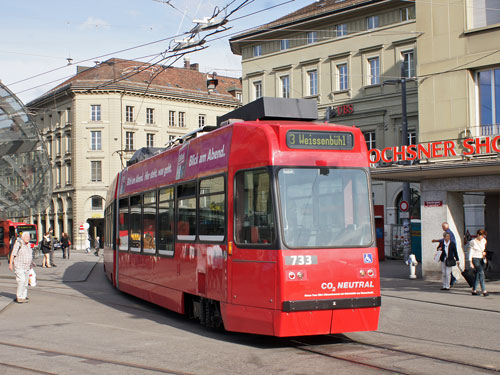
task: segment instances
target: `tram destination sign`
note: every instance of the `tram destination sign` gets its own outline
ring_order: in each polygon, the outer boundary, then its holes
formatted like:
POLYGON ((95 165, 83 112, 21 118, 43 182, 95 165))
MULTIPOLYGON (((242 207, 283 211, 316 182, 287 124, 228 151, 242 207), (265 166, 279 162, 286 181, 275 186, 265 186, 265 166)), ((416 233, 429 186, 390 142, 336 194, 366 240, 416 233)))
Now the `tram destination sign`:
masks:
POLYGON ((353 148, 353 134, 348 132, 338 132, 316 131, 291 130, 286 133, 286 143, 289 148, 294 149, 316 149, 339 150, 349 150, 353 148))

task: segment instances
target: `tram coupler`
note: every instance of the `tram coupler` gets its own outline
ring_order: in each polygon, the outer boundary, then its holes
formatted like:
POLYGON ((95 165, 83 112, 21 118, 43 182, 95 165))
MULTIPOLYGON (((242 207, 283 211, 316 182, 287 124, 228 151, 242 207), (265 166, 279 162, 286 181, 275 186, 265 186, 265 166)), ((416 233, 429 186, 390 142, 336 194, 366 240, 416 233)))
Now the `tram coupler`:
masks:
POLYGON ((411 279, 415 279, 417 278, 416 273, 416 267, 418 264, 418 262, 414 254, 410 254, 408 259, 405 263, 410 267, 410 274, 409 278, 411 279))

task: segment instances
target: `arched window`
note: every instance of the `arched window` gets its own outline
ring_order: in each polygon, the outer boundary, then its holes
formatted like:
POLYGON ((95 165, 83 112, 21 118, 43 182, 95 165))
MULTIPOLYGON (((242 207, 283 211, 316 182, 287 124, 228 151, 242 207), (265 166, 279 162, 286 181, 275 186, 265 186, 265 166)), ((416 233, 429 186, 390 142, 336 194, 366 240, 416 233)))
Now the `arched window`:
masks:
POLYGON ((91 209, 94 210, 102 210, 103 208, 103 198, 99 196, 95 196, 91 197, 91 209))

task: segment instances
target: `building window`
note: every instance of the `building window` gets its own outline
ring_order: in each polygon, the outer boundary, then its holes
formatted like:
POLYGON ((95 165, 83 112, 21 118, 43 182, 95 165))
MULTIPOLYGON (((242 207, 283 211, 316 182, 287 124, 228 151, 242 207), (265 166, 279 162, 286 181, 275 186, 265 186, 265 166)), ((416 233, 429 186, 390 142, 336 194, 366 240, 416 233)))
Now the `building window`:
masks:
POLYGON ((468 25, 469 28, 478 28, 493 25, 500 23, 500 8, 498 0, 467 0, 466 9, 467 13, 468 25))
POLYGON ((368 132, 364 132, 364 136, 365 140, 368 150, 371 150, 376 148, 376 132, 374 131, 370 131, 368 132))
POLYGON ((280 50, 285 50, 289 49, 289 45, 290 43, 289 39, 282 39, 280 42, 280 50))
POLYGON ((61 137, 62 136, 58 135, 56 137, 56 152, 57 156, 60 156, 61 154, 62 145, 61 141, 61 137))
POLYGON ((66 185, 71 185, 72 183, 72 174, 71 163, 67 162, 66 165, 66 185))
POLYGON ((380 61, 379 57, 375 57, 373 58, 369 58, 368 60, 368 64, 369 74, 368 81, 369 85, 375 85, 380 84, 380 61))
POLYGON ((49 157, 52 158, 53 156, 53 151, 52 138, 50 137, 49 136, 46 140, 46 142, 48 146, 48 151, 47 149, 49 157))
POLYGON ((280 77, 281 91, 281 97, 285 98, 289 98, 290 96, 290 80, 288 75, 280 77))
POLYGON ((253 47, 253 56, 256 57, 261 56, 262 54, 262 45, 257 45, 253 47))
POLYGON ((154 147, 154 134, 150 133, 148 133, 146 134, 147 138, 147 145, 148 149, 150 147, 154 147))
POLYGON ((94 182, 101 182, 102 180, 102 166, 101 161, 91 161, 91 181, 94 182))
POLYGON ((317 70, 312 70, 307 72, 308 78, 308 92, 309 96, 313 96, 318 94, 318 79, 317 70))
POLYGON ((101 121, 101 105, 91 105, 91 121, 101 121))
POLYGON ((134 107, 132 106, 126 106, 126 122, 133 122, 134 120, 134 107))
POLYGON ((317 42, 317 32, 315 31, 311 31, 307 33, 306 41, 308 45, 309 44, 317 42))
POLYGON ((56 185, 57 187, 61 187, 61 166, 62 165, 58 164, 56 166, 56 185))
POLYGON ((486 135, 499 134, 500 112, 500 68, 496 68, 492 69, 477 72, 477 79, 479 98, 479 113, 480 119, 479 119, 482 131, 482 135, 486 135))
POLYGON ((178 115, 178 125, 179 127, 183 127, 187 126, 185 124, 185 112, 179 112, 178 115))
POLYGON ((367 18, 367 28, 368 30, 373 29, 379 27, 379 16, 371 16, 367 18))
POLYGON ((406 51, 402 52, 402 58, 404 66, 403 71, 404 77, 408 78, 415 77, 415 70, 414 51, 412 50, 410 51, 406 51))
POLYGON ((134 150, 134 140, 133 142, 134 133, 132 132, 126 132, 126 144, 125 149, 126 151, 130 151, 134 150))
POLYGON ((415 7, 411 7, 402 8, 400 11, 400 18, 401 22, 407 21, 410 20, 415 19, 415 7))
POLYGON ((66 151, 65 149, 66 154, 70 154, 71 152, 71 132, 70 134, 69 132, 65 134, 66 144, 66 151))
POLYGON ((417 141, 417 136, 416 131, 412 130, 413 131, 408 131, 407 134, 408 145, 416 145, 417 141))
POLYGON ((336 36, 338 37, 342 36, 347 35, 347 24, 339 24, 337 25, 336 26, 336 36))
POLYGON ((94 210, 102 210, 103 208, 103 200, 101 197, 95 196, 91 198, 91 209, 94 210))
POLYGON ((254 98, 257 99, 261 97, 262 97, 262 83, 261 81, 257 81, 253 83, 254 89, 254 98))
POLYGON ((175 140, 178 136, 174 135, 169 135, 169 141, 171 141, 175 140))
POLYGON ((169 111, 169 126, 175 126, 175 111, 169 111))
POLYGON ((237 100, 241 102, 242 100, 242 96, 241 92, 237 92, 236 95, 237 100))
POLYGON ((349 90, 348 89, 348 70, 347 63, 337 64, 337 72, 338 82, 337 86, 339 91, 349 90))
POLYGON ((206 115, 202 114, 201 113, 198 117, 199 122, 199 126, 200 128, 204 126, 205 126, 206 115))
POLYGON ((102 150, 101 135, 101 131, 91 131, 91 150, 95 151, 102 150))
POLYGON ((147 108, 146 111, 146 120, 147 124, 154 124, 154 109, 152 108, 147 108))

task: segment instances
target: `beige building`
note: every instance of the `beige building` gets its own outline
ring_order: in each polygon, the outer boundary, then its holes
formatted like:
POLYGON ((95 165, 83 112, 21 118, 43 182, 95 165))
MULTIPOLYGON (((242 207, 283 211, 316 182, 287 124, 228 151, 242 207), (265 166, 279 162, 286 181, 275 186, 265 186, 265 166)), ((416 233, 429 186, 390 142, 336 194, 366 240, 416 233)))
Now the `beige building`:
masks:
MULTIPOLYGON (((428 273, 439 271, 432 261, 434 249, 429 240, 440 234, 439 222, 448 220, 453 231, 462 239, 467 230, 473 235, 478 228, 485 228, 488 232, 488 248, 492 253, 492 272, 500 273, 500 170, 499 153, 490 145, 500 132, 500 2, 492 0, 460 0, 452 2, 416 2, 417 28, 423 34, 418 38, 419 62, 418 68, 419 84, 419 113, 420 123, 419 142, 454 141, 457 156, 441 163, 437 160, 432 165, 440 171, 436 179, 429 172, 420 177, 422 190, 423 248, 428 273), (464 158, 464 148, 460 146, 465 138, 475 138, 484 145, 474 154, 464 158), (427 202, 440 202, 440 207, 432 206, 427 202)), ((500 146, 500 138, 496 138, 497 150, 500 146)))
POLYGON ((29 103, 28 107, 40 129, 46 143, 52 165, 54 186, 51 204, 45 212, 32 212, 32 222, 37 223, 42 232, 52 227, 57 238, 63 232, 67 232, 76 246, 83 247, 86 234, 79 233, 80 226, 89 223, 89 235, 103 237, 103 213, 107 190, 117 174, 136 151, 142 147, 162 148, 170 141, 204 125, 215 125, 217 116, 232 110, 240 105, 241 86, 239 79, 209 75, 198 71, 198 64, 191 64, 186 58, 184 68, 165 67, 145 64, 137 61, 110 59, 91 68, 79 67, 76 75, 47 93, 29 103), (218 84, 215 89, 207 90, 207 79, 216 79, 218 84))
MULTIPOLYGON (((415 18, 415 3, 410 1, 348 0, 321 0, 268 24, 233 37, 230 42, 233 53, 241 55, 243 75, 242 80, 243 102, 247 103, 261 96, 301 98, 313 98, 317 100, 320 118, 333 123, 358 126, 364 134, 369 149, 398 145, 402 145, 402 97, 401 86, 395 81, 401 78, 401 65, 405 77, 410 79, 407 83, 407 101, 409 144, 416 143, 418 131, 418 117, 417 82, 411 79, 416 76, 417 47, 418 33, 415 18)), ((384 206, 386 224, 400 224, 398 205, 401 198, 402 184, 375 180, 373 186, 375 204, 384 206)), ((417 203, 419 198, 418 185, 412 185, 413 199, 417 203)), ((419 219, 419 203, 411 215, 419 219)))

